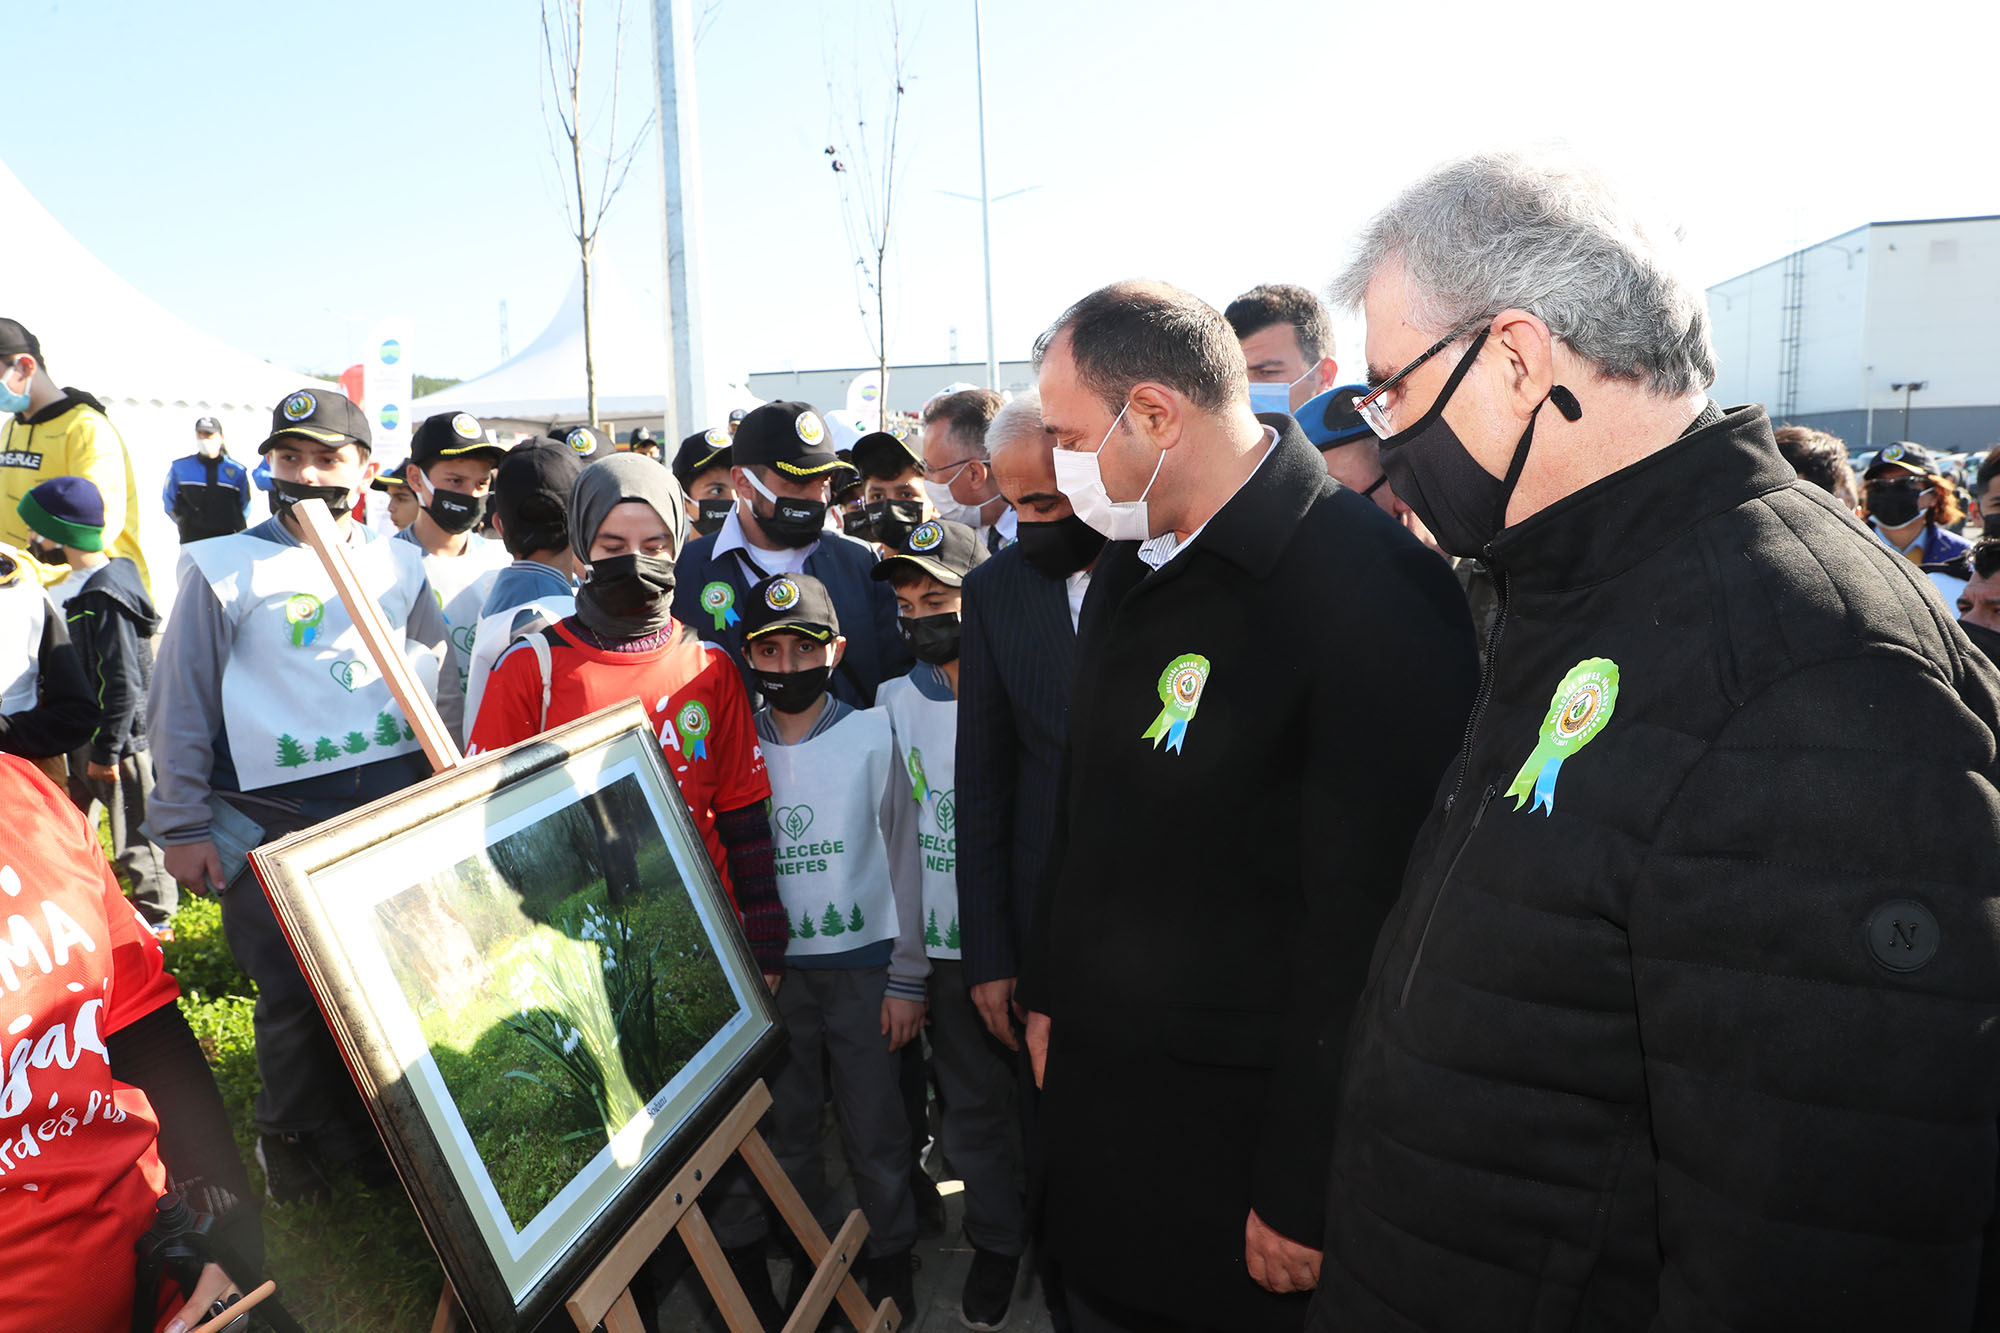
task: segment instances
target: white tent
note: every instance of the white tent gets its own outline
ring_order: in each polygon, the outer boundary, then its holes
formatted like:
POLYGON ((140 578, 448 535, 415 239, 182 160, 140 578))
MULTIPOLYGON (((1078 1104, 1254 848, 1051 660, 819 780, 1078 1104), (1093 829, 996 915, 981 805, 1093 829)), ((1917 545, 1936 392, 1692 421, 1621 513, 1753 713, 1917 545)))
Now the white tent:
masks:
MULTIPOLYGON (((579 270, 553 319, 525 349, 478 377, 415 400, 411 407, 416 421, 441 412, 469 411, 490 428, 533 433, 582 423, 586 417, 581 274, 579 270)), ((614 265, 602 251, 593 264, 593 354, 600 423, 616 423, 621 430, 646 424, 657 433, 662 427, 672 366, 671 350, 657 312, 647 313, 618 278, 614 265)), ((707 386, 707 410, 714 420, 703 425, 721 424, 731 409, 755 407, 760 401, 739 383, 713 382, 707 386)))
MULTIPOLYGON (((193 422, 203 415, 219 419, 234 456, 254 467, 256 447, 269 432, 271 410, 289 391, 323 382, 255 358, 197 330, 138 291, 85 249, 37 202, 4 164, 0 164, 0 217, 7 218, 7 242, 15 261, 0 266, 0 316, 16 319, 37 335, 57 383, 87 390, 103 402, 132 456, 139 493, 134 499, 157 602, 169 602, 178 553, 177 531, 160 502, 170 461, 193 450, 193 422)), ((263 517, 262 497, 253 500, 252 522, 263 517)))

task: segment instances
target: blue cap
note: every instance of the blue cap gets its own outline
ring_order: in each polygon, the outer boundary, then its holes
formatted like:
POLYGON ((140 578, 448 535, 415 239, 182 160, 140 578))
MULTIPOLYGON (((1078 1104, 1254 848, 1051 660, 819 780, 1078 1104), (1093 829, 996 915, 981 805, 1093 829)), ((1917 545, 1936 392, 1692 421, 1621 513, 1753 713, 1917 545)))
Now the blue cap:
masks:
POLYGON ((1373 432, 1354 409, 1354 400, 1370 392, 1365 384, 1348 384, 1334 387, 1317 395, 1301 406, 1294 416, 1307 438, 1322 451, 1366 437, 1373 437, 1373 432))

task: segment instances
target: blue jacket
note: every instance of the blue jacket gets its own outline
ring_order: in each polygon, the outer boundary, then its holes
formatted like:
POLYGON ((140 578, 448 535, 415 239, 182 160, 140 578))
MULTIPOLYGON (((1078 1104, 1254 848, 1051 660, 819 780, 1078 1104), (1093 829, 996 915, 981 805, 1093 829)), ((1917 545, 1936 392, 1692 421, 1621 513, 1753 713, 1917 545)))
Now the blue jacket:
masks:
POLYGON ((250 476, 244 465, 224 455, 211 461, 194 454, 172 460, 162 492, 164 508, 180 529, 180 540, 184 543, 243 530, 250 503, 250 476))
MULTIPOLYGON (((905 674, 915 660, 898 629, 896 604, 889 584, 871 579, 876 557, 869 544, 828 530, 802 569, 826 586, 847 641, 843 663, 834 671, 829 692, 854 707, 873 707, 876 690, 883 681, 905 674)), ((704 610, 699 602, 704 587, 720 579, 730 585, 735 605, 740 606, 757 580, 733 551, 716 563, 711 557, 716 537, 708 534, 689 543, 676 562, 673 618, 696 629, 702 640, 723 646, 735 662, 749 691, 756 687, 742 653, 737 625, 704 610)))

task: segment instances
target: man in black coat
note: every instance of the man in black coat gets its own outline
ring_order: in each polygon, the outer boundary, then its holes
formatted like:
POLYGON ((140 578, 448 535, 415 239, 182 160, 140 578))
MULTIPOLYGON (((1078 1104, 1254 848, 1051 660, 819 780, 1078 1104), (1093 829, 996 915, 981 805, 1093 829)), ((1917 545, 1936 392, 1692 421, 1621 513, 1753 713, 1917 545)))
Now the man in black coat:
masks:
POLYGON ((1412 836, 1456 745, 1477 676, 1469 613, 1448 568, 1369 502, 1339 487, 1288 416, 1253 417, 1238 340, 1216 310, 1164 284, 1123 283, 1079 301, 1044 338, 1040 390, 1061 487, 1081 517, 1109 535, 1083 614, 1062 833, 1020 989, 1042 1084, 1043 1227, 1079 1329, 1298 1329, 1316 1273, 1336 1074, 1370 942, 1392 898, 1412 836))
POLYGON ((1514 1329, 1915 1331, 1996 1328, 1995 1162, 2000 1153, 1999 676, 1957 630, 1921 573, 1784 462, 1761 407, 1718 408, 1705 394, 1715 372, 1701 291, 1680 279, 1663 241, 1588 171, 1553 159, 1496 154, 1451 163, 1416 184, 1371 224, 1334 294, 1366 305, 1372 402, 1362 401, 1392 482, 1450 552, 1480 557, 1498 578, 1503 604, 1466 750, 1442 788, 1378 946, 1350 1043, 1330 1186, 1323 1273, 1310 1328, 1336 1333, 1514 1329))

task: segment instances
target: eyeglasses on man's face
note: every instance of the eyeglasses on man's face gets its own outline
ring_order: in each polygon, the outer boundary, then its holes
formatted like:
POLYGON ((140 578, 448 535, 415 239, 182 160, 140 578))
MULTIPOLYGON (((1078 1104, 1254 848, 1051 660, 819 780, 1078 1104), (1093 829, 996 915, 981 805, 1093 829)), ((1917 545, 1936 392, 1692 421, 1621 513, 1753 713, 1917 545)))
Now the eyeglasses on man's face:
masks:
POLYGON ((1387 439, 1395 433, 1388 414, 1390 403, 1388 395, 1421 366, 1486 321, 1491 316, 1482 316, 1464 322, 1365 395, 1354 399, 1355 410, 1379 439, 1387 439))

